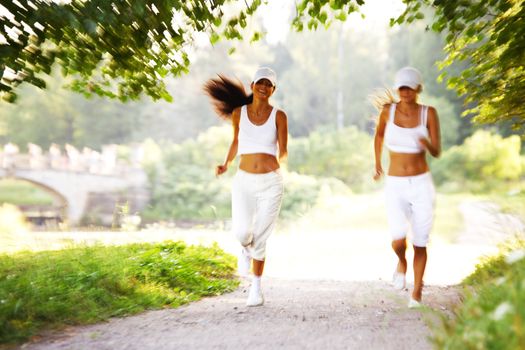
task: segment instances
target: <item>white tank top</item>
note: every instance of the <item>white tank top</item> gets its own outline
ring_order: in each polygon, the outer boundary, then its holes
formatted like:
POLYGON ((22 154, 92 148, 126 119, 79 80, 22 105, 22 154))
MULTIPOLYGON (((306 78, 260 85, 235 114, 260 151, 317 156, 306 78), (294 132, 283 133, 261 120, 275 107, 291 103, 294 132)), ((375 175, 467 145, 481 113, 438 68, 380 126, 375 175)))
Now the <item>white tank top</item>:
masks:
POLYGON ((255 125, 249 120, 246 105, 241 107, 238 141, 238 155, 246 154, 263 153, 275 156, 277 155, 277 136, 276 117, 277 109, 274 107, 265 123, 261 125, 255 125))
POLYGON ((422 106, 419 116, 419 123, 416 127, 410 128, 401 127, 395 124, 394 119, 396 107, 397 104, 392 104, 390 108, 389 119, 386 127, 384 141, 386 147, 391 151, 398 153, 419 153, 424 151, 424 148, 420 145, 419 140, 421 138, 428 138, 429 135, 427 127, 428 111, 428 106, 422 106))

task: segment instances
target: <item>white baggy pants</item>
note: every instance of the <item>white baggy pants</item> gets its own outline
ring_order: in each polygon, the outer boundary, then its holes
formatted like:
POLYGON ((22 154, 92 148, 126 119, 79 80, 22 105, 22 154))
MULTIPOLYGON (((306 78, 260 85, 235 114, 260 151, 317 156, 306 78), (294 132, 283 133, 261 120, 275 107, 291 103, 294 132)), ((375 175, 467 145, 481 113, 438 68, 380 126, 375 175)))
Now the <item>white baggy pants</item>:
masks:
POLYGON ((429 240, 429 235, 432 227, 434 215, 435 189, 430 172, 414 176, 387 176, 385 180, 385 188, 387 217, 390 233, 393 240, 398 240, 406 237, 410 226, 412 233, 412 244, 418 247, 426 247, 429 240))
POLYGON ((273 230, 280 210, 284 189, 282 176, 279 170, 262 174, 257 174, 249 173, 239 169, 236 174, 233 180, 232 191, 232 229, 235 236, 244 247, 248 248, 253 259, 257 260, 264 261, 266 253, 266 242, 273 230))

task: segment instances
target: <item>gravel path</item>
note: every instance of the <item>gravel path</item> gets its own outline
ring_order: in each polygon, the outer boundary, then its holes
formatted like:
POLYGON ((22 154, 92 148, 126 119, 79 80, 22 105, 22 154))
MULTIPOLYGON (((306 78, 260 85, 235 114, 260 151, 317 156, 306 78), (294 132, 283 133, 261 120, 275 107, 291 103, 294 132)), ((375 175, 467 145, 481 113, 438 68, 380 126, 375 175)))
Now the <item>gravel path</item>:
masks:
POLYGON ((431 286, 425 289, 424 297, 429 308, 421 310, 411 310, 406 307, 408 291, 395 291, 385 282, 360 282, 305 280, 286 280, 268 277, 264 282, 266 304, 262 307, 249 308, 244 306, 247 290, 246 284, 234 292, 219 297, 209 298, 179 308, 147 312, 137 316, 111 320, 101 324, 72 328, 63 333, 48 337, 45 341, 24 346, 24 349, 37 350, 60 349, 76 350, 87 349, 114 350, 185 349, 428 349, 432 347, 427 337, 431 334, 425 323, 438 319, 432 310, 449 310, 452 304, 458 302, 458 294, 455 288, 431 286))

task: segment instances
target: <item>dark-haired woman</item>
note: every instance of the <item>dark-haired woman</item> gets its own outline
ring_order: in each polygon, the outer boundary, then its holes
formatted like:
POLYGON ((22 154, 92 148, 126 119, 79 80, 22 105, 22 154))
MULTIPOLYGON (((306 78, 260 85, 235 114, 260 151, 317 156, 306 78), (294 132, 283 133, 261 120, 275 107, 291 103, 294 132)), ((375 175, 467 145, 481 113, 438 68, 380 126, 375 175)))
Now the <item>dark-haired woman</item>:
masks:
POLYGON ((396 103, 391 93, 381 104, 382 109, 375 135, 375 172, 374 179, 378 180, 383 174, 381 156, 383 144, 388 148, 390 162, 385 184, 387 219, 392 240, 392 247, 398 258, 398 263, 394 272, 393 284, 396 289, 404 289, 407 261, 405 257, 407 232, 411 227, 414 252, 413 268, 414 272, 414 287, 407 305, 412 308, 421 306, 423 279, 427 258, 426 248, 433 222, 435 190, 426 157, 427 153, 434 157, 439 157, 441 150, 440 131, 438 115, 435 108, 419 104, 417 100, 423 86, 420 71, 411 67, 405 67, 396 72, 394 88, 398 93, 400 101, 396 103))
POLYGON ((264 268, 266 253, 266 242, 273 230, 279 213, 284 189, 282 176, 279 170, 280 164, 287 156, 287 143, 288 131, 286 114, 271 105, 269 100, 276 88, 276 74, 271 68, 261 67, 256 71, 250 86, 253 94, 247 95, 241 83, 233 81, 221 76, 217 79, 212 79, 205 84, 205 90, 211 98, 217 112, 221 117, 231 120, 233 128, 233 139, 224 162, 216 167, 216 175, 224 174, 238 153, 240 157, 240 164, 232 184, 232 230, 242 246, 238 261, 238 271, 241 276, 248 275, 251 262, 253 275, 247 302, 248 307, 263 305, 264 301, 261 285, 261 278, 264 268))

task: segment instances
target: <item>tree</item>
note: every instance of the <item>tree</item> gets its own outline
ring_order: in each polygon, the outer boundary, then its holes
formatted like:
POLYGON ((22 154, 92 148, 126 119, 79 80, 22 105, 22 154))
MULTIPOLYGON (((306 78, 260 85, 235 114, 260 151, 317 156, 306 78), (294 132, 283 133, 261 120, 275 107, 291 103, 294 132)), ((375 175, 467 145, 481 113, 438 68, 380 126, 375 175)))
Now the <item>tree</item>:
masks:
POLYGON ((18 0, 1 2, 10 15, 0 14, 0 89, 3 98, 11 102, 16 99, 15 87, 23 82, 44 88, 45 82, 38 73, 50 73, 55 62, 59 63, 65 75, 76 75, 76 81, 70 85, 74 90, 89 95, 96 94, 124 100, 138 98, 143 92, 155 99, 172 100, 162 79, 169 75, 178 76, 187 71, 189 66, 188 50, 197 32, 207 33, 213 43, 220 38, 241 39, 240 30, 246 26, 246 18, 253 13, 262 1, 256 0, 240 9, 223 24, 225 6, 234 0, 150 0, 72 0, 67 3, 47 0, 18 0))
MULTIPOLYGON (((213 44, 221 38, 240 40, 248 19, 261 4, 261 0, 254 0, 242 7, 236 7, 228 20, 224 13, 234 0, 149 0, 72 0, 66 5, 44 0, 18 0, 5 5, 13 17, 0 17, 0 32, 5 42, 0 48, 2 82, 0 88, 5 98, 12 101, 15 96, 13 88, 23 81, 44 88, 44 81, 36 75, 40 72, 49 73, 54 62, 59 62, 65 74, 79 74, 72 88, 88 95, 93 93, 122 99, 137 98, 143 92, 156 99, 171 100, 162 79, 169 75, 178 76, 189 69, 188 51, 196 32, 206 33, 213 44)), ((391 25, 410 23, 424 18, 424 11, 430 7, 434 10, 433 20, 429 25, 434 31, 446 33, 448 55, 442 63, 442 78, 461 95, 465 95, 466 103, 475 106, 464 113, 476 113, 475 120, 481 123, 511 121, 516 129, 525 126, 525 108, 523 104, 525 87, 525 71, 523 63, 525 54, 524 0, 465 0, 457 1, 435 0, 402 0, 407 6, 403 15, 391 20, 391 25), (468 62, 465 69, 457 73, 445 70, 453 62, 468 62)), ((329 25, 336 20, 346 21, 348 14, 358 11, 364 0, 299 0, 296 4, 296 14, 292 26, 299 31, 329 25)), ((255 32, 251 40, 259 38, 261 33, 255 32)))
POLYGON ((442 73, 442 78, 447 78, 448 85, 466 97, 466 103, 475 103, 474 107, 464 113, 475 114, 474 120, 481 123, 491 123, 511 120, 516 130, 525 126, 525 108, 524 104, 525 78, 524 60, 525 56, 525 9, 523 0, 500 0, 482 1, 466 0, 455 2, 439 0, 434 1, 406 0, 407 8, 404 14, 394 22, 400 23, 409 22, 415 18, 422 18, 421 3, 434 6, 435 14, 432 26, 433 31, 448 33, 446 49, 448 56, 442 63, 443 69, 455 62, 467 62, 468 66, 458 74, 448 76, 446 71, 442 73))
MULTIPOLYGON (((448 55, 442 63, 443 72, 441 78, 446 79, 449 86, 465 97, 466 104, 475 106, 464 113, 475 115, 474 121, 481 123, 489 123, 510 121, 516 130, 525 126, 525 107, 524 103, 525 79, 524 59, 525 55, 525 9, 523 0, 464 0, 458 1, 436 0, 402 0, 407 6, 405 12, 395 19, 391 19, 391 25, 411 23, 425 18, 425 11, 429 8, 433 8, 433 19, 429 26, 433 31, 446 33, 446 50, 448 55), (447 72, 445 69, 455 62, 467 62, 465 69, 459 72, 447 72)), ((297 15, 293 23, 294 27, 300 31, 306 26, 311 30, 320 25, 328 25, 335 19, 345 20, 347 11, 356 11, 365 1, 323 0, 301 0, 297 6, 297 15)))

